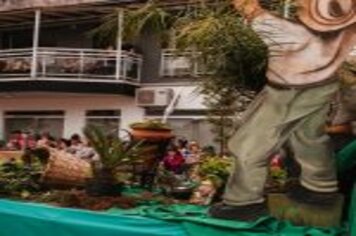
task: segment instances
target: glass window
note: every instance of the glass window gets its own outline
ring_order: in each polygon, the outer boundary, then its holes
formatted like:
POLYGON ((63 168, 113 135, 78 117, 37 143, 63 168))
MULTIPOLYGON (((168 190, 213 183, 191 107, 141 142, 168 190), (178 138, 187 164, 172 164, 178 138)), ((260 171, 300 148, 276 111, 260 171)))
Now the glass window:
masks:
POLYGON ((94 125, 100 128, 107 134, 114 135, 118 135, 120 127, 121 110, 88 110, 86 113, 86 124, 89 125, 94 125))
POLYGON ((25 132, 29 132, 35 134, 40 134, 46 132, 57 138, 62 137, 64 128, 64 111, 9 111, 5 113, 5 135, 7 139, 10 133, 16 130, 19 130, 25 132))
POLYGON ((168 119, 168 123, 172 128, 177 138, 185 138, 190 141, 194 140, 200 142, 198 143, 202 146, 211 145, 216 145, 216 143, 214 143, 214 135, 211 131, 211 126, 208 121, 204 120, 200 120, 179 118, 170 118, 172 119, 168 119))

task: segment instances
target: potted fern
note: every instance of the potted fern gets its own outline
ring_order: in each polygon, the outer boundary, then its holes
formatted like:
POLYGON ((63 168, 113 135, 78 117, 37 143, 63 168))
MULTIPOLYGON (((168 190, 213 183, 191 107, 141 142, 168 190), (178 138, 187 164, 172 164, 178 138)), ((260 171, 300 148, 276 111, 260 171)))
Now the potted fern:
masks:
POLYGON ((125 178, 120 178, 120 168, 131 165, 136 158, 139 157, 140 149, 140 143, 126 143, 118 137, 107 137, 102 130, 95 126, 87 126, 84 130, 84 134, 95 150, 100 158, 100 160, 92 162, 92 167, 93 177, 88 180, 86 189, 88 194, 97 196, 120 195, 125 178))
POLYGON ((172 129, 166 124, 158 120, 146 120, 148 121, 139 122, 131 124, 130 126, 132 130, 131 134, 135 140, 156 141, 162 141, 169 140, 175 136, 172 133, 172 129))

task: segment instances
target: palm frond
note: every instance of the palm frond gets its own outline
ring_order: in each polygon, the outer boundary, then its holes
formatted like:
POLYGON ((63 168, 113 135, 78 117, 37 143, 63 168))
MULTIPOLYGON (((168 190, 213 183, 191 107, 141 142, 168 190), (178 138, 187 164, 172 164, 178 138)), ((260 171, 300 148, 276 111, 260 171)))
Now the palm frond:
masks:
POLYGON ((91 125, 84 128, 84 134, 100 157, 100 161, 104 168, 113 170, 119 166, 125 164, 129 163, 139 156, 141 143, 128 144, 123 141, 118 137, 107 137, 103 131, 99 128, 95 126, 91 125))

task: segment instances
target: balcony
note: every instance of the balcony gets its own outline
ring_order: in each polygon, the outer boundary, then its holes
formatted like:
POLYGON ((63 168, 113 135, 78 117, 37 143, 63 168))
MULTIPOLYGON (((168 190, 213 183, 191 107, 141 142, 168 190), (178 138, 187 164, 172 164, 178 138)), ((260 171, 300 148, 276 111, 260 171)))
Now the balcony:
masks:
POLYGON ((162 77, 199 77, 207 73, 206 69, 205 69, 203 64, 198 61, 199 52, 191 51, 179 51, 176 49, 163 49, 161 56, 161 69, 160 73, 162 77))
POLYGON ((140 81, 142 60, 141 56, 124 51, 118 54, 115 50, 80 49, 58 48, 38 48, 36 51, 30 48, 24 49, 16 49, 0 50, 0 81, 37 80, 69 81, 123 83, 138 85, 140 81), (119 56, 121 61, 116 61, 119 56))

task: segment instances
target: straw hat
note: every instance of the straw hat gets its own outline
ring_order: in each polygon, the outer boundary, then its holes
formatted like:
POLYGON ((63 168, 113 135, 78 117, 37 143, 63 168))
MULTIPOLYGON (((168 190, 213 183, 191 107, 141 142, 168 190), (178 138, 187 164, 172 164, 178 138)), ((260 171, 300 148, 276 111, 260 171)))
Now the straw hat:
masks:
POLYGON ((322 32, 341 30, 352 25, 354 28, 354 32, 356 32, 356 0, 299 0, 299 4, 300 8, 299 15, 300 20, 314 30, 322 32))

